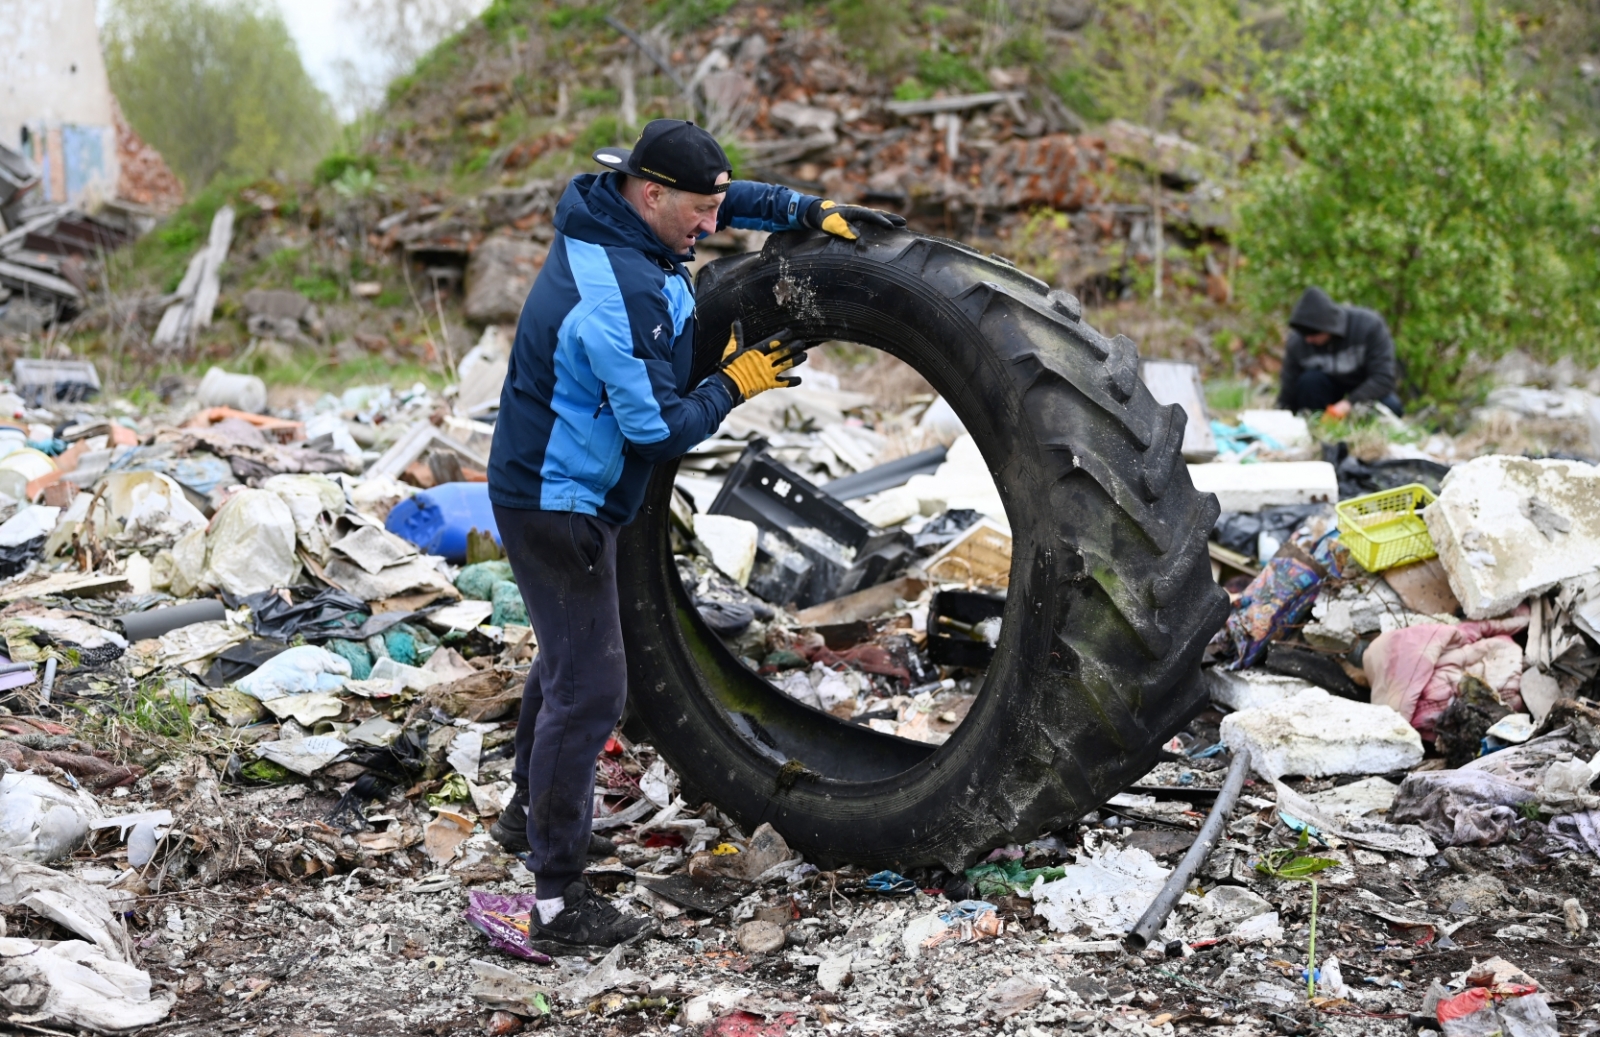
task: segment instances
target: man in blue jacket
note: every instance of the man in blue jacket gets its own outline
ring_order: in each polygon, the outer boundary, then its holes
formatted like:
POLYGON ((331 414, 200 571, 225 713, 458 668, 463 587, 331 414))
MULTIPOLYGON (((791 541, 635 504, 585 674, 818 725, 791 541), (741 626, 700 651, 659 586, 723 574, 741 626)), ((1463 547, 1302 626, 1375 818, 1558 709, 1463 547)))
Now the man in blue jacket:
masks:
POLYGON ((647 125, 633 149, 602 148, 594 157, 615 172, 575 176, 555 209, 555 239, 519 319, 490 457, 489 490, 501 539, 534 628, 539 654, 528 678, 515 738, 514 799, 492 828, 493 837, 513 852, 527 850, 526 865, 536 876, 537 910, 530 922, 530 941, 552 952, 614 945, 641 934, 648 920, 626 917, 592 891, 582 877, 590 845, 596 759, 624 709, 626 682, 615 565, 618 528, 635 518, 654 464, 679 456, 714 433, 731 408, 765 390, 799 384, 787 371, 804 360, 804 345, 782 333, 748 345, 735 324, 718 370, 697 385, 689 385, 695 335, 694 296, 685 266, 699 238, 728 226, 775 231, 812 228, 854 240, 852 223, 903 226, 901 217, 806 196, 780 186, 730 181, 731 165, 713 136, 690 122, 659 119, 647 125))

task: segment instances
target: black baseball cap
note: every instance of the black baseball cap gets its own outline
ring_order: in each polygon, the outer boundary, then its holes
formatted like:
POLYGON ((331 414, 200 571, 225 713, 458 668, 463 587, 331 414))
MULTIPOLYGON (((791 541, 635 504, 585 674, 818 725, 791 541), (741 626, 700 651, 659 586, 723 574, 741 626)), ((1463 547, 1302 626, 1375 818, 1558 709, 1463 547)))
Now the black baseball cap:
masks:
POLYGON ((726 192, 727 182, 717 183, 718 177, 733 170, 721 146, 711 134, 691 121, 666 119, 657 119, 646 125, 632 149, 610 147, 598 149, 592 157, 604 165, 630 175, 696 194, 714 194, 726 192))

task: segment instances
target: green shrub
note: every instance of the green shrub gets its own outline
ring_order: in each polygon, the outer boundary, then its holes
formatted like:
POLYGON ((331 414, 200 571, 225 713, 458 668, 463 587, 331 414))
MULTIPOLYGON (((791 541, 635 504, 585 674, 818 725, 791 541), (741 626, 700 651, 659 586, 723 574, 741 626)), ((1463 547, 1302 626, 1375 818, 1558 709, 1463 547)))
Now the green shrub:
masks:
POLYGON ((976 92, 989 89, 986 80, 965 58, 959 55, 938 50, 920 52, 917 57, 917 78, 930 87, 976 92))
POLYGON ((1488 360, 1519 344, 1544 355, 1594 349, 1599 240, 1592 232, 1596 206, 1576 188, 1579 158, 1574 151, 1538 136, 1535 101, 1517 90, 1507 67, 1516 34, 1479 0, 1464 31, 1458 5, 1441 0, 1303 0, 1296 9, 1305 40, 1273 82, 1276 94, 1299 115, 1267 142, 1264 154, 1283 157, 1255 169, 1241 216, 1241 241, 1249 260, 1242 286, 1246 300, 1260 313, 1283 313, 1307 285, 1318 285, 1340 300, 1371 307, 1387 318, 1407 373, 1407 392, 1446 405, 1472 389, 1460 379, 1470 359, 1488 360))
POLYGON ((291 279, 294 289, 314 302, 323 303, 336 301, 342 297, 343 291, 339 281, 325 275, 298 276, 291 279))
POLYGON ((551 29, 558 30, 574 27, 591 30, 605 26, 605 19, 612 9, 612 5, 608 3, 597 3, 591 4, 579 2, 569 5, 561 5, 547 15, 546 23, 551 29))
POLYGON ((320 186, 332 183, 343 178, 349 170, 376 173, 376 159, 369 155, 357 155, 341 151, 332 153, 320 161, 315 168, 313 177, 314 183, 320 186))
POLYGON ((615 145, 623 138, 625 131, 617 117, 612 115, 603 115, 591 121, 579 136, 573 146, 573 151, 581 157, 587 157, 599 148, 615 145))

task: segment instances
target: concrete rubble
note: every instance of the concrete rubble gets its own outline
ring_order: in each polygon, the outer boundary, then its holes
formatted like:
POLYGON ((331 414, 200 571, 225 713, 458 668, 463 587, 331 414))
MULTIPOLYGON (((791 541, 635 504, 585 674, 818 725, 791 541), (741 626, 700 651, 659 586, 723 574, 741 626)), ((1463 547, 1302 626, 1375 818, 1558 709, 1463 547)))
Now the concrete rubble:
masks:
MULTIPOLYGON (((1384 577, 1344 568, 1257 667, 1207 669, 1214 704, 1167 746, 1167 761, 1099 810, 1029 845, 1000 847, 962 874, 924 868, 902 875, 807 863, 768 827, 747 833, 710 803, 690 802, 652 747, 619 731, 599 764, 596 825, 616 847, 589 875, 621 910, 655 916, 658 935, 603 957, 538 964, 484 946, 468 898, 527 896, 531 876, 486 835, 509 792, 510 741, 522 678, 537 650, 493 541, 450 547, 481 448, 473 422, 431 393, 361 389, 276 415, 201 407, 160 420, 115 418, 74 457, 45 455, 73 491, 59 508, 17 504, 7 527, 29 551, 6 584, 0 626, 22 679, 0 694, 1 901, 9 903, 3 955, 37 993, 10 1016, 111 1034, 165 1020, 172 1032, 400 1029, 449 1033, 573 1030, 635 1017, 720 1032, 874 1032, 911 1023, 935 1033, 993 1024, 1024 1032, 1106 1027, 1161 1034, 1199 1025, 1242 1033, 1377 1026, 1486 989, 1470 979, 1489 946, 1507 948, 1530 973, 1528 1017, 1581 1026, 1587 915, 1600 847, 1600 798, 1590 791, 1600 715, 1580 701, 1598 584, 1592 571, 1563 574, 1521 619, 1515 668, 1523 687, 1553 683, 1539 721, 1474 697, 1470 716, 1446 702, 1433 737, 1463 739, 1452 723, 1503 749, 1451 770, 1400 712, 1350 697, 1361 652, 1381 637, 1461 625, 1460 617, 1411 608, 1384 577), (1119 942, 1192 841, 1234 747, 1249 747, 1258 775, 1151 952, 1131 957, 1119 942), (221 614, 134 642, 117 633, 128 621, 213 593, 221 614), (1317 858, 1317 990, 1305 997, 1312 890, 1283 861, 1317 858), (351 437, 354 453, 303 438, 313 422, 351 437), (67 481, 95 448, 111 452, 110 471, 67 481), (432 506, 427 548, 395 534, 432 506), (372 399, 382 399, 386 440, 371 436, 372 399), (40 682, 49 659, 58 664, 48 703, 40 682), (227 518, 249 512, 248 536, 227 518)), ((839 420, 801 429, 746 413, 681 469, 674 530, 684 584, 706 624, 782 694, 889 734, 939 744, 973 704, 1000 620, 953 621, 959 594, 1005 598, 1010 536, 975 447, 929 421, 930 402, 892 412, 822 382, 796 393, 796 405, 839 420), (870 569, 790 527, 737 515, 739 466, 762 458, 815 489, 939 445, 944 458, 903 477, 916 508, 881 526, 864 516, 898 487, 834 503, 884 562, 870 569), (803 609, 774 593, 785 558, 820 570, 830 558, 833 596, 803 609)), ((1414 602, 1441 602, 1398 578, 1414 602)), ((74 404, 79 423, 99 404, 74 404)))

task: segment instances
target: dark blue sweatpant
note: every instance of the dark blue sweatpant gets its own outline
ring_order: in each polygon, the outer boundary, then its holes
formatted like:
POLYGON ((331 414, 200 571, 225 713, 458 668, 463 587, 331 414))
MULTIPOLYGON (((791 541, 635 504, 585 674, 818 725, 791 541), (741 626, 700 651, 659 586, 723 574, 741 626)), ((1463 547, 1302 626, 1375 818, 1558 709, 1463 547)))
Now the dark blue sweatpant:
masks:
POLYGON ((536 876, 537 895, 542 899, 557 897, 584 871, 591 832, 597 757, 620 718, 626 698, 626 675, 616 579, 617 527, 582 513, 513 509, 495 505, 494 511, 503 546, 530 618, 538 651, 526 683, 515 739, 513 783, 527 791, 527 836, 532 849, 525 864, 536 876))

